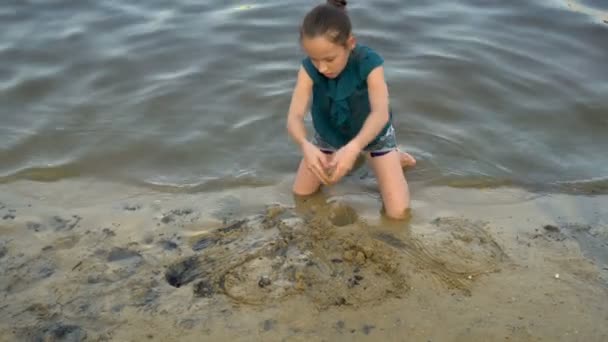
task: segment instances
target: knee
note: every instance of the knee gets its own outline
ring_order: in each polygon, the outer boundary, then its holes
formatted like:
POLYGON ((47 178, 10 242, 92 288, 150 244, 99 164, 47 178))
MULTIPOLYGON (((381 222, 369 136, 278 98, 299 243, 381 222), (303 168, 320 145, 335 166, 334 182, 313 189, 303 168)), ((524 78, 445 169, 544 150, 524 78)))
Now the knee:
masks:
POLYGON ((292 192, 294 196, 299 197, 307 197, 313 195, 318 192, 319 188, 319 187, 312 189, 309 188, 305 189, 301 188, 303 187, 298 187, 295 183, 292 187, 292 192))
POLYGON ((408 205, 385 205, 384 208, 384 213, 388 218, 398 220, 402 220, 407 219, 411 216, 411 211, 408 205))

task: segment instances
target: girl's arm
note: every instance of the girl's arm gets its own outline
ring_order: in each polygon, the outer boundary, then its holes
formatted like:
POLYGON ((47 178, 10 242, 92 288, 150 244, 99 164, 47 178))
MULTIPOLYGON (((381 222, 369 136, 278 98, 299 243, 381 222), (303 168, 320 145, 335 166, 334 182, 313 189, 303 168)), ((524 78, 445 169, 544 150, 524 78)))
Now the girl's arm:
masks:
POLYGON ((312 80, 303 67, 300 67, 297 78, 296 84, 293 93, 288 113, 287 124, 287 129, 289 134, 300 147, 306 142, 306 130, 304 122, 304 118, 311 97, 313 84, 312 80))
POLYGON ((360 151, 364 148, 377 136, 387 123, 389 120, 389 99, 388 88, 385 81, 383 67, 379 66, 369 73, 367 80, 369 97, 371 111, 362 128, 355 138, 351 141, 360 151))
POLYGON ((324 154, 315 146, 306 139, 306 130, 304 122, 304 117, 311 98, 313 84, 312 80, 303 67, 300 67, 298 74, 297 81, 294 89, 288 114, 287 125, 287 129, 290 135, 299 146, 302 152, 306 165, 311 172, 315 174, 320 181, 324 184, 329 184, 329 178, 326 172, 327 163, 324 154))

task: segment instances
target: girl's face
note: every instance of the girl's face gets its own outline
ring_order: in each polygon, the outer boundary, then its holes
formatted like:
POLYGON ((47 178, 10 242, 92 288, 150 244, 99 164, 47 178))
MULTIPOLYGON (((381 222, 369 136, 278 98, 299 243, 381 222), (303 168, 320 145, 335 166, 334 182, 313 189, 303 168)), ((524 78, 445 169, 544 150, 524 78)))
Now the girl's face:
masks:
POLYGON ((338 44, 332 42, 324 36, 318 36, 320 37, 310 38, 304 37, 302 40, 302 47, 318 71, 328 78, 335 78, 341 73, 347 64, 350 53, 355 46, 355 39, 351 36, 347 41, 345 46, 338 44))

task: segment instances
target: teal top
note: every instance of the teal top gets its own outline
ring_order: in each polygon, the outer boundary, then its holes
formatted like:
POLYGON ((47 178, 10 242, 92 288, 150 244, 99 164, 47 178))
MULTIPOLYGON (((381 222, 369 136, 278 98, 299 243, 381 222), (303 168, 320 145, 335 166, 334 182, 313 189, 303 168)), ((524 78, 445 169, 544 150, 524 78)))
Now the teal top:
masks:
MULTIPOLYGON (((383 58, 370 48, 357 44, 351 53, 347 64, 342 72, 335 79, 329 79, 319 72, 309 58, 305 58, 302 63, 305 70, 313 81, 313 87, 311 111, 314 129, 324 141, 336 148, 344 146, 358 134, 371 111, 368 91, 367 78, 370 72, 375 68, 383 64, 383 58)), ((379 138, 385 134, 391 123, 390 120, 378 135, 368 146, 374 144, 379 138)))

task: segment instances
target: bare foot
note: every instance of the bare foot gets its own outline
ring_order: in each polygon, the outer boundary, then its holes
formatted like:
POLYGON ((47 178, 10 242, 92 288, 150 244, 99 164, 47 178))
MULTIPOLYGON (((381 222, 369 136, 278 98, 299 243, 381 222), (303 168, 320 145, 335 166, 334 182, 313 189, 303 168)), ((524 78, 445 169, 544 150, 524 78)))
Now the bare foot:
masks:
POLYGON ((401 151, 400 152, 400 161, 402 168, 410 168, 415 166, 416 164, 416 159, 411 155, 405 152, 401 151))

